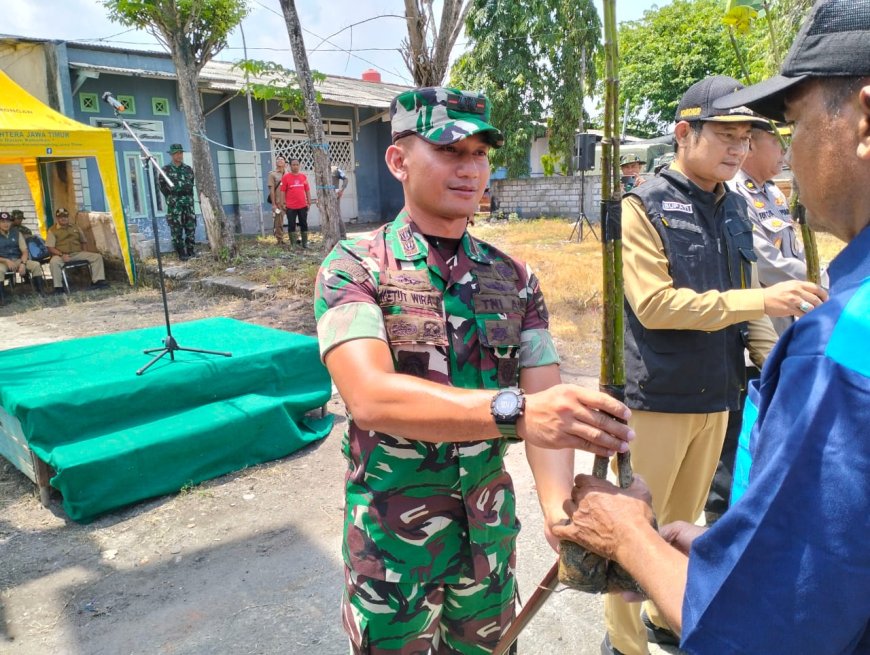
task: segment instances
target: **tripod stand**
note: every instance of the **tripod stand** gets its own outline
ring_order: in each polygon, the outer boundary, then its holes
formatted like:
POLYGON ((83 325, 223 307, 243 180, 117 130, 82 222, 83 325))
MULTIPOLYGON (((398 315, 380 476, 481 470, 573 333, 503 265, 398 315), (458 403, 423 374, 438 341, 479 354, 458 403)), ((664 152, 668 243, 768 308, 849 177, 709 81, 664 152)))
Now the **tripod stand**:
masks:
POLYGON ((598 241, 599 238, 592 224, 586 215, 584 210, 585 200, 585 168, 581 168, 581 179, 580 200, 579 215, 577 220, 574 224, 568 240, 573 240, 576 232, 577 236, 577 241, 580 242, 584 240, 584 222, 588 230, 598 241))
MULTIPOLYGON (((120 119, 123 126, 127 132, 136 142, 140 148, 142 155, 145 189, 148 200, 147 206, 150 215, 155 242, 155 249, 158 266, 158 276, 164 312, 166 331, 166 336, 162 341, 162 347, 143 350, 144 354, 158 353, 148 363, 136 371, 136 375, 141 375, 149 368, 167 354, 174 362, 174 352, 179 351, 192 352, 231 357, 233 353, 181 347, 171 333, 171 326, 166 293, 156 217, 150 172, 152 167, 164 180, 171 189, 174 185, 163 170, 158 165, 154 157, 133 131, 125 120, 120 119)), ((107 93, 102 98, 114 108, 116 117, 120 118, 119 111, 123 111, 123 106, 107 93)))

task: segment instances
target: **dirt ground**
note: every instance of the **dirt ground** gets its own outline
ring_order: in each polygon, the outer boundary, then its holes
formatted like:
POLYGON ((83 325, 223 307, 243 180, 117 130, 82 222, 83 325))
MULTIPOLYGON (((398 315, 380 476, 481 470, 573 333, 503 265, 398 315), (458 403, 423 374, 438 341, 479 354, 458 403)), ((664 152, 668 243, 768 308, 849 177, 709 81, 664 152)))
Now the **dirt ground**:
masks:
MULTIPOLYGON (((168 496, 152 499, 111 513, 85 526, 68 520, 55 496, 49 508, 41 507, 31 482, 10 464, 0 459, 0 653, 23 655, 65 655, 344 654, 348 649, 340 624, 338 608, 342 582, 341 544, 343 461, 338 448, 344 424, 342 401, 334 396, 327 408, 337 416, 335 429, 326 439, 289 457, 230 474, 168 496)), ((0 331, 6 348, 163 324, 163 312, 158 292, 150 289, 122 290, 117 285, 111 290, 0 308, 0 331)), ((555 594, 520 639, 520 652, 526 655, 564 653, 596 655, 604 632, 600 599, 564 590, 555 594)), ((168 294, 173 323, 220 315, 296 332, 315 334, 310 300, 294 297, 245 300, 178 288, 168 294)), ((543 539, 539 508, 521 444, 512 448, 507 464, 514 477, 523 529, 518 546, 518 575, 522 599, 526 599, 556 558, 543 539)), ((592 386, 596 380, 581 375, 583 362, 565 368, 570 379, 592 386)), ((590 470, 591 456, 579 455, 577 470, 590 470)))

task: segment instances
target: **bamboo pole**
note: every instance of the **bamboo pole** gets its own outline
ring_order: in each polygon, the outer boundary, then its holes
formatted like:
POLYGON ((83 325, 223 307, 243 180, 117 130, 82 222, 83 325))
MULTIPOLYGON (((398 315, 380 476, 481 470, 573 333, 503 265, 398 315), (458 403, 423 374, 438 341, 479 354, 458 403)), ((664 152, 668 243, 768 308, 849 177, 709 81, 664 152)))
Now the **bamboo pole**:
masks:
MULTIPOLYGON (((605 72, 604 137, 602 141, 602 193, 601 210, 604 296, 600 380, 601 390, 618 399, 623 401, 625 379, 623 349, 623 287, 621 241, 621 196, 619 158, 619 107, 618 52, 615 13, 616 0, 604 0, 605 72)), ((636 584, 621 567, 593 553, 570 541, 562 541, 560 545, 559 580, 566 586, 591 593, 603 593, 615 590, 640 591, 636 584)), ((623 489, 631 484, 632 477, 629 453, 617 455, 618 481, 623 489)), ((593 473, 596 477, 606 478, 608 459, 600 456, 595 458, 593 473)))

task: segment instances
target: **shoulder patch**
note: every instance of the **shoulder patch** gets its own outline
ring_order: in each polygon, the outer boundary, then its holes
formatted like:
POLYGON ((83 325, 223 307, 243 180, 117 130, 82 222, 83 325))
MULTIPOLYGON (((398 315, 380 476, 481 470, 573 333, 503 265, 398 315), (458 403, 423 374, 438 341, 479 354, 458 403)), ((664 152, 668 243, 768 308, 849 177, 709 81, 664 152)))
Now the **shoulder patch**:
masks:
POLYGON ((369 273, 360 263, 349 259, 344 259, 338 258, 331 261, 326 269, 331 273, 335 273, 342 272, 348 275, 355 282, 362 282, 369 279, 369 273))

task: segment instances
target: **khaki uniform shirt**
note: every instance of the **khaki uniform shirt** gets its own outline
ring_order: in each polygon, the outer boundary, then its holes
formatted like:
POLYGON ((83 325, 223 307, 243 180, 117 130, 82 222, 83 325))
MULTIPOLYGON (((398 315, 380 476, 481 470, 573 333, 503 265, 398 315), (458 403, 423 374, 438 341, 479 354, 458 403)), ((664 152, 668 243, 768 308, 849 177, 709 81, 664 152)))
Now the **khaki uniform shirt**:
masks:
MULTIPOLYGON (((688 288, 675 288, 669 272, 669 265, 661 238, 646 214, 645 208, 638 198, 630 196, 623 200, 623 260, 625 297, 642 324, 649 329, 684 329, 714 331, 747 320, 749 332, 749 353, 751 359, 759 368, 778 339, 769 318, 765 315, 763 293, 758 284, 757 270, 753 267, 752 288, 723 291, 713 290, 701 293, 688 288)), ((686 175, 675 162, 670 168, 686 175)), ((720 185, 718 192, 724 193, 724 187, 720 185)))

